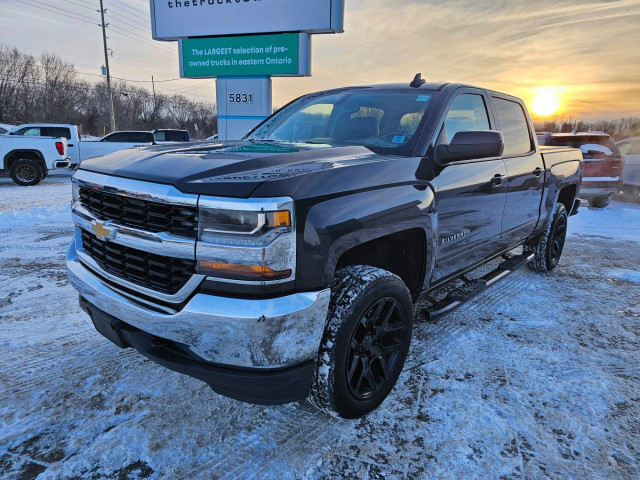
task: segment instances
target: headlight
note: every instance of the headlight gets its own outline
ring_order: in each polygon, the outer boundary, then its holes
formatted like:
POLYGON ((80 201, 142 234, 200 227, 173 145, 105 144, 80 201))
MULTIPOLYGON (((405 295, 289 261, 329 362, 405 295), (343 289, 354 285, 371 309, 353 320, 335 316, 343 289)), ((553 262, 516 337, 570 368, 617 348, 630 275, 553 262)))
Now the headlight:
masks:
POLYGON ((199 214, 199 240, 209 243, 214 243, 226 245, 258 246, 267 245, 280 235, 292 232, 292 219, 290 210, 270 211, 272 212, 213 209, 201 208, 199 214))
POLYGON ((295 276, 296 249, 295 240, 295 222, 292 199, 288 198, 253 200, 230 200, 201 197, 199 204, 198 237, 196 252, 198 263, 198 272, 211 278, 238 283, 252 284, 266 282, 279 282, 292 280, 295 276))

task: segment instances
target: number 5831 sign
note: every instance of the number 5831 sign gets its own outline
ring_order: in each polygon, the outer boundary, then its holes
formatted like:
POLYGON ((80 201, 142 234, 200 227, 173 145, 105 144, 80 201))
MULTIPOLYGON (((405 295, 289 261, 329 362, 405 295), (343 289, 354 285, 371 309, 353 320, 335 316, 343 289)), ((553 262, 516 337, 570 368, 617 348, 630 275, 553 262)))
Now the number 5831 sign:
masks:
POLYGON ((229 103, 242 104, 253 104, 253 100, 254 94, 252 93, 229 93, 229 103))

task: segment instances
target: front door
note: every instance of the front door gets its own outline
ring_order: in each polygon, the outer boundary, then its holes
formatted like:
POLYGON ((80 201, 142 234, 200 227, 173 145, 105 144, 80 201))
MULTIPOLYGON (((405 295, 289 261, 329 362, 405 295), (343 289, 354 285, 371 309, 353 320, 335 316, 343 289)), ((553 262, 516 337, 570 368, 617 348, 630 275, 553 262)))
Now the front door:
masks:
MULTIPOLYGON (((502 217, 505 206, 507 186, 505 165, 502 159, 497 157, 453 163, 444 166, 432 183, 436 191, 439 236, 437 258, 433 281, 437 281, 483 260, 499 250, 502 230, 502 217)), ((461 93, 450 101, 449 105, 437 143, 449 143, 457 131, 497 129, 491 123, 487 108, 487 99, 482 91, 475 93, 461 93)))

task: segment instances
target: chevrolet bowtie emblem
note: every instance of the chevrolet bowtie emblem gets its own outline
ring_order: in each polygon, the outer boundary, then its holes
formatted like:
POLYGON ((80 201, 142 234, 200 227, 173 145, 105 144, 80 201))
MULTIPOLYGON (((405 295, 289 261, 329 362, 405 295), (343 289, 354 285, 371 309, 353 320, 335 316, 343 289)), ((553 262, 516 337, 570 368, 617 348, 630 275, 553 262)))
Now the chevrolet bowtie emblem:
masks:
POLYGON ((116 229, 108 226, 101 222, 95 220, 91 222, 91 231, 95 234, 98 239, 103 241, 108 239, 112 239, 115 237, 116 229))

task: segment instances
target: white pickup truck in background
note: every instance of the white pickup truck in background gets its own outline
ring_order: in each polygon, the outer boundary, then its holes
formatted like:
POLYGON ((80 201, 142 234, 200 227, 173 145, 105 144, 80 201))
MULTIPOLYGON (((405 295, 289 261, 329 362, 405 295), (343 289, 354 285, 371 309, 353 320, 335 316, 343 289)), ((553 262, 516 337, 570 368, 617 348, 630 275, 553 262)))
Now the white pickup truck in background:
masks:
POLYGON ((142 131, 132 131, 114 132, 96 141, 85 141, 81 139, 77 126, 68 124, 54 124, 35 123, 31 124, 24 124, 14 128, 10 136, 26 136, 30 137, 47 136, 65 137, 68 141, 68 155, 72 165, 76 165, 86 159, 102 156, 120 150, 141 146, 146 146, 154 144, 154 136, 152 132, 142 131))
POLYGON ((22 186, 31 186, 37 184, 48 175, 49 170, 60 168, 68 168, 71 163, 67 155, 67 139, 63 137, 25 137, 9 135, 0 135, 0 172, 7 172, 15 183, 22 186))

